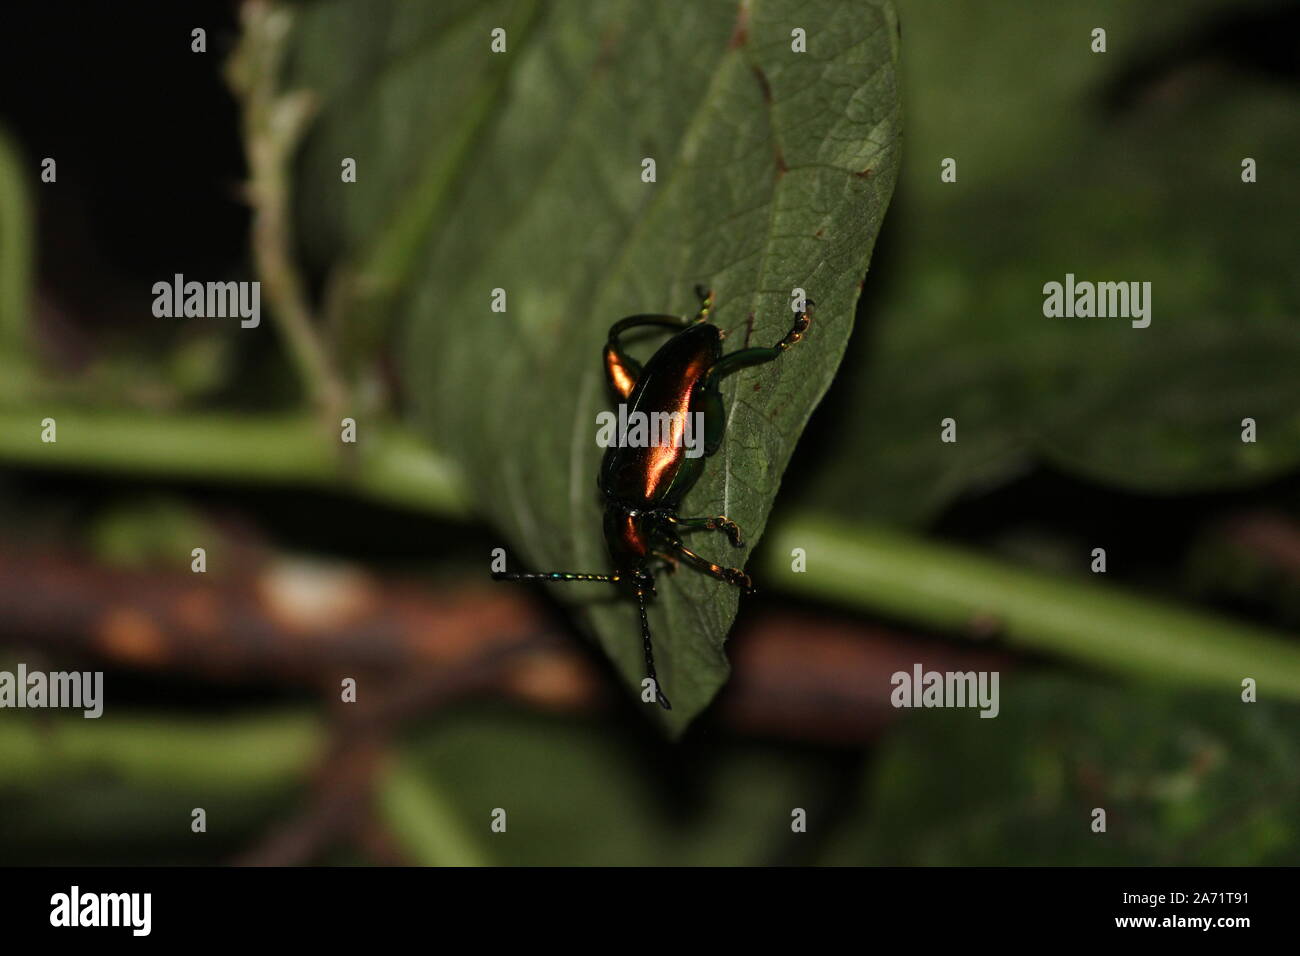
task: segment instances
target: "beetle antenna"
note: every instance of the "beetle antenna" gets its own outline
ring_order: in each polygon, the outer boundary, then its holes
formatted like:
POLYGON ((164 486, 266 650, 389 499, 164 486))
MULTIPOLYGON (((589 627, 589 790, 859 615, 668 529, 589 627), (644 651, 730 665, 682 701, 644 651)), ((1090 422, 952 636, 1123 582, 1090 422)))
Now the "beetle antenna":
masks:
POLYGON ((647 676, 653 681, 658 702, 663 709, 671 711, 671 705, 667 697, 662 693, 656 673, 654 662, 651 636, 648 619, 645 592, 642 588, 637 588, 636 593, 639 610, 647 676))
POLYGON ((591 582, 618 583, 621 579, 620 575, 566 572, 533 573, 511 572, 492 572, 493 580, 506 581, 537 581, 560 582, 591 582))

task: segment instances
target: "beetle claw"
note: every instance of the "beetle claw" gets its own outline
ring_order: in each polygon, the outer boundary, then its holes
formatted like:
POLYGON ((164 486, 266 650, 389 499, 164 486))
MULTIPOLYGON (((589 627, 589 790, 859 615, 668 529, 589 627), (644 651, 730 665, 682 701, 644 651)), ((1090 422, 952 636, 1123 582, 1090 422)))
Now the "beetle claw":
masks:
POLYGON ((735 522, 725 516, 720 516, 711 520, 707 525, 708 530, 723 531, 735 547, 743 547, 743 539, 741 530, 735 522))
POLYGON ((728 582, 743 589, 747 593, 752 593, 753 589, 752 580, 749 575, 739 569, 729 568, 724 570, 725 577, 728 582))

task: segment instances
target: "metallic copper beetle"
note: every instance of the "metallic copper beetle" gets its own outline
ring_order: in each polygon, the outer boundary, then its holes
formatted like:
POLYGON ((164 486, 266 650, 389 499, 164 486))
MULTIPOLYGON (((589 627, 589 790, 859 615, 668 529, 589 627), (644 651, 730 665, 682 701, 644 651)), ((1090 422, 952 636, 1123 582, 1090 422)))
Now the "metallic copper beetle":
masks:
POLYGON ((634 412, 671 415, 671 432, 657 444, 609 447, 604 456, 597 481, 605 499, 604 534, 615 571, 610 574, 565 572, 533 573, 496 572, 496 580, 527 581, 595 581, 622 584, 638 601, 647 676, 652 680, 656 699, 664 709, 672 709, 656 678, 646 601, 656 593, 651 564, 662 561, 674 569, 681 560, 708 574, 749 591, 752 583, 744 570, 715 564, 682 545, 680 532, 695 530, 722 531, 736 547, 742 544, 740 528, 726 516, 678 517, 678 508, 703 471, 705 460, 716 452, 725 436, 726 418, 720 388, 721 380, 738 369, 772 361, 801 339, 811 322, 808 311, 799 312, 788 334, 773 346, 746 348, 722 355, 724 332, 708 320, 713 304, 713 293, 697 287, 702 306, 691 321, 668 315, 646 314, 626 317, 612 325, 604 351, 604 364, 612 392, 634 412), (619 337, 632 328, 657 325, 677 332, 642 366, 624 351, 619 337), (703 455, 689 457, 682 434, 687 420, 704 422, 703 455))

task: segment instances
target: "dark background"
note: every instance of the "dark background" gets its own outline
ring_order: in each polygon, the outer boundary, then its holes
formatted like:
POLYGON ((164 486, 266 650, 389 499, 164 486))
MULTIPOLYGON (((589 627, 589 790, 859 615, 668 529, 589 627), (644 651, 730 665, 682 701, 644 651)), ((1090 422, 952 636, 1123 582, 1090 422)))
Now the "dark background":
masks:
MULTIPOLYGON (((1093 849, 1069 848, 1071 814, 1110 794, 1143 829, 1103 851, 1107 862, 1287 862, 1300 844, 1293 775, 1276 773, 1275 750, 1295 751, 1295 712, 1284 709, 1272 723, 1238 727, 1232 703, 1163 688, 1139 695, 1087 668, 877 614, 860 614, 770 591, 743 602, 732 640, 738 675, 680 743, 668 743, 623 694, 610 666, 542 594, 499 594, 482 585, 481 558, 497 542, 486 526, 362 501, 343 491, 0 462, 0 602, 14 614, 42 600, 86 613, 19 617, 0 624, 0 660, 105 669, 113 714, 131 712, 140 732, 121 724, 108 745, 83 726, 41 737, 47 716, 0 714, 0 863, 430 862, 1096 862, 1093 849), (261 571, 305 554, 320 568, 361 569, 389 613, 454 617, 467 634, 491 635, 480 658, 418 674, 400 650, 367 651, 364 636, 338 645, 344 659, 382 675, 392 693, 364 719, 341 714, 308 646, 133 656, 84 623, 125 593, 149 602, 180 579, 158 557, 196 525, 210 530, 242 570, 218 582, 220 606, 235 615, 261 571), (861 674, 883 676, 919 658, 938 666, 996 666, 1043 682, 1025 688, 1025 727, 1004 715, 995 758, 931 767, 923 758, 980 745, 957 719, 897 718, 879 681, 864 695, 861 674), (1091 782, 1076 766, 1053 798, 1015 788, 1040 749, 1071 753, 1078 735, 1130 767, 1091 782), (785 688, 773 678, 793 637, 812 642, 847 686, 785 688), (495 859, 475 815, 505 787, 532 842, 495 859), (1216 767, 1181 804, 1158 786, 1180 775, 1186 757, 1154 742, 1162 729, 1172 741, 1195 737, 1216 767), (283 759, 227 772, 211 739, 242 752, 267 735, 283 759), (435 803, 430 833, 395 823, 391 803, 422 798, 435 803), (804 806, 815 823, 805 837, 787 833, 788 806, 804 806), (394 766, 436 771, 414 790, 392 781, 394 766), (186 827, 190 806, 206 806, 213 821, 201 839, 186 827), (42 758, 22 758, 30 739, 56 740, 42 758), (944 790, 954 801, 928 806, 914 795, 944 790)), ((217 70, 237 40, 234 4, 11 4, 0 32, 0 122, 29 164, 56 155, 59 187, 31 183, 36 243, 33 306, 41 389, 85 386, 84 403, 132 401, 137 368, 159 368, 193 333, 157 324, 141 304, 154 280, 172 275, 251 276, 238 107, 217 70), (196 23, 208 28, 208 54, 190 54, 187 35, 196 23)), ((1049 456, 1030 455, 1015 470, 975 480, 910 522, 931 537, 1014 562, 1059 571, 1068 556, 1107 541, 1112 584, 1292 634, 1300 617, 1300 472, 1295 466, 1186 489, 1123 488, 1049 456)), ((1131 130, 1163 95, 1200 82, 1297 94, 1295 5, 1227 4, 1190 16, 1159 45, 1116 49, 1104 79, 1088 85, 1073 122, 1131 130)), ((925 278, 906 233, 935 213, 906 169, 873 258, 848 359, 800 444, 775 512, 830 489, 852 498, 855 476, 875 469, 871 449, 849 443, 883 320, 925 278)), ((146 393, 140 407, 273 410, 293 396, 287 360, 232 341, 214 374, 146 393)), ((1008 218, 1035 198, 998 185, 1008 218)), ((911 24, 903 4, 904 68, 909 79, 927 66, 908 59, 911 24)), ((964 231, 975 248, 1002 227, 987 215, 983 232, 964 231)), ((1275 161, 1260 177, 1287 177, 1294 171, 1275 161)), ((1157 297, 1156 324, 1175 321, 1157 297)), ((1294 252, 1294 232, 1274 241, 1294 252)))

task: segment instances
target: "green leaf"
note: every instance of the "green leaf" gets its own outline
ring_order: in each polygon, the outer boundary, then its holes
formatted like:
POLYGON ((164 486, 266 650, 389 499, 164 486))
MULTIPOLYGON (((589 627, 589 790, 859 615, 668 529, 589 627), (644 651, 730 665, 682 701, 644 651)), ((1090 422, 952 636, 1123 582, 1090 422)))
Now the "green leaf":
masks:
MULTIPOLYGON (((596 413, 610 407, 599 356, 608 328, 619 317, 636 312, 692 313, 697 282, 716 290, 718 324, 763 345, 779 340, 791 325, 791 289, 801 288, 817 303, 814 324, 805 341, 778 362, 733 376, 725 387, 729 436, 684 507, 689 514, 728 513, 756 544, 794 445, 843 356, 865 270, 894 183, 900 123, 895 80, 898 28, 888 2, 623 3, 598 4, 456 3, 429 12, 417 4, 334 2, 300 10, 287 44, 285 93, 309 92, 316 112, 298 163, 297 218, 312 263, 333 267, 326 299, 348 353, 363 352, 392 316, 402 322, 406 389, 417 422, 466 477, 478 507, 508 536, 513 563, 546 570, 608 571, 596 491, 596 413), (357 158, 358 182, 340 184, 340 157, 357 158), (507 52, 490 52, 491 30, 506 29, 507 52), (506 313, 489 308, 497 288, 507 295, 506 313), (645 158, 655 159, 656 182, 641 179, 645 158), (807 52, 792 50, 795 29, 805 31, 807 52)), ((675 706, 670 720, 678 730, 707 703, 729 672, 722 646, 738 600, 729 586, 685 570, 663 585, 651 613, 660 676, 675 706)), ((584 604, 589 622, 630 683, 644 677, 636 610, 606 588, 572 588, 560 597, 584 604)), ((708 557, 742 565, 747 554, 717 536, 698 545, 708 557)))
POLYGON ((463 187, 463 174, 478 158, 473 151, 484 128, 498 112, 517 47, 523 46, 542 8, 530 0, 453 0, 432 4, 385 0, 370 2, 345 1, 316 4, 300 12, 288 41, 285 87, 309 91, 317 117, 308 132, 297 165, 297 224, 306 263, 319 270, 332 269, 325 300, 343 360, 355 366, 373 358, 391 327, 395 300, 408 291, 429 232, 443 228, 446 203, 463 187), (489 33, 497 27, 506 30, 512 46, 505 55, 489 53, 489 33), (345 157, 356 162, 356 182, 343 183, 341 165, 345 157))
POLYGON ((870 811, 838 837, 826 862, 885 865, 1275 865, 1291 863, 1300 849, 1300 754, 1297 748, 1300 708, 1268 702, 1267 674, 1259 673, 1261 702, 1244 704, 1237 693, 1179 694, 1138 684, 1113 689, 1084 681, 1003 673, 1000 685, 1000 714, 983 720, 974 709, 910 710, 870 771, 864 804, 870 811), (1093 808, 1106 809, 1106 833, 1092 832, 1093 808))
POLYGON ((1296 93, 1206 50, 1216 11, 1255 6, 1200 2, 1140 10, 1128 4, 1043 4, 970 42, 986 11, 930 0, 902 2, 909 145, 865 327, 847 361, 862 370, 836 399, 846 411, 833 456, 812 482, 809 496, 845 516, 902 522, 925 521, 958 496, 1009 479, 1040 459, 1104 484, 1169 494, 1256 485, 1300 466, 1300 378, 1290 372, 1300 365, 1300 278, 1288 258, 1300 185, 1281 171, 1300 148, 1296 93), (1079 279, 1151 281, 1152 325, 1138 330, 1122 319, 1044 317, 1043 283, 1063 280, 1068 271, 1079 279), (1120 107, 1108 106, 1115 83, 1151 63, 1160 69, 1120 107), (1241 160, 1250 155, 1269 173, 1251 185, 1241 182, 1241 160), (1088 34, 1097 24, 1108 28, 1109 52, 1092 54, 1088 34), (950 416, 958 422, 957 444, 939 442, 940 421, 950 416), (957 159, 957 182, 940 182, 940 160, 957 159), (1245 416, 1259 423, 1258 443, 1240 441, 1245 416))
MULTIPOLYGON (((315 270, 329 269, 324 301, 347 364, 357 367, 394 317, 402 321, 406 388, 417 422, 465 476, 479 508, 507 534, 517 563, 552 569, 608 570, 596 493, 596 413, 610 406, 598 353, 611 322, 633 312, 692 313, 694 284, 706 283, 718 294, 717 322, 763 343, 777 341, 789 328, 791 290, 799 286, 818 306, 808 339, 780 363, 734 376, 727 386, 729 439, 685 505, 691 513, 729 512, 755 544, 795 443, 843 355, 866 266, 894 183, 900 125, 895 76, 898 28, 888 0, 817 2, 539 4, 524 2, 421 4, 341 0, 296 10, 286 38, 284 96, 309 96, 315 114, 297 164, 296 219, 315 270), (357 158, 358 182, 340 184, 340 157, 357 158), (506 290, 508 312, 490 311, 492 291, 506 290), (491 32, 505 29, 507 52, 491 52, 491 32), (656 182, 641 180, 645 158, 656 160, 656 182), (807 53, 791 49, 794 29, 805 31, 807 53)), ((661 677, 676 705, 671 720, 679 730, 706 704, 728 673, 722 645, 736 608, 736 595, 726 586, 686 572, 664 586, 651 613, 661 677)), ((603 589, 573 588, 562 597, 587 605, 589 621, 630 682, 643 676, 635 609, 603 589)), ((705 554, 741 564, 747 553, 716 540, 699 546, 705 554)), ((281 21, 262 21, 271 40, 281 21)))
MULTIPOLYGON (((320 122, 337 129, 336 107, 362 126, 351 135, 383 160, 369 189, 391 209, 403 209, 403 183, 420 183, 434 164, 446 183, 416 267, 401 271, 407 385, 418 419, 442 452, 457 458, 480 507, 507 535, 515 563, 547 570, 608 570, 596 493, 596 413, 610 406, 599 354, 610 323, 631 312, 693 312, 693 284, 706 283, 718 293, 717 323, 742 337, 751 312, 755 343, 774 343, 789 329, 791 288, 802 287, 818 306, 808 338, 779 362, 734 376, 724 391, 730 420, 727 441, 686 503, 687 514, 726 512, 742 526, 750 546, 760 537, 783 470, 843 354, 870 251, 892 189, 900 130, 894 72, 898 28, 885 2, 626 3, 542 5, 530 21, 516 4, 488 5, 462 27, 410 43, 407 60, 378 76, 367 76, 363 61, 381 62, 379 54, 348 53, 349 91, 322 92, 320 122), (381 126, 358 116, 382 109, 381 97, 444 99, 429 128, 407 128, 429 114, 410 112, 381 126), (511 16, 530 25, 509 35, 511 59, 506 79, 491 75, 488 28, 511 16), (475 148, 452 178, 440 145, 466 123, 476 124, 475 148), (451 116, 459 102, 487 102, 483 90, 497 90, 489 118, 451 116), (791 51, 791 30, 806 30, 808 52, 791 51), (508 312, 489 310, 495 288, 506 289, 508 312), (641 181, 643 158, 657 161, 657 182, 641 181), (467 89, 461 66, 481 77, 467 89), (418 87, 401 87, 404 72, 418 87)), ((722 644, 736 608, 736 594, 727 586, 685 570, 663 585, 651 614, 661 678, 675 705, 670 721, 679 729, 707 703, 729 672, 722 644)), ((606 589, 572 588, 561 597, 583 603, 602 643, 631 683, 644 676, 635 608, 606 589)), ((333 246, 366 263, 388 236, 377 214, 358 211, 333 246)), ((305 159, 302 167, 336 170, 340 151, 324 131, 307 144, 331 159, 305 159)), ((702 553, 742 564, 746 555, 719 538, 698 544, 702 553)), ((395 26, 312 41, 353 46, 377 33, 391 45, 395 26)), ((381 3, 374 20, 386 23, 396 15, 381 3)), ((303 202, 320 200, 309 185, 303 202)))

